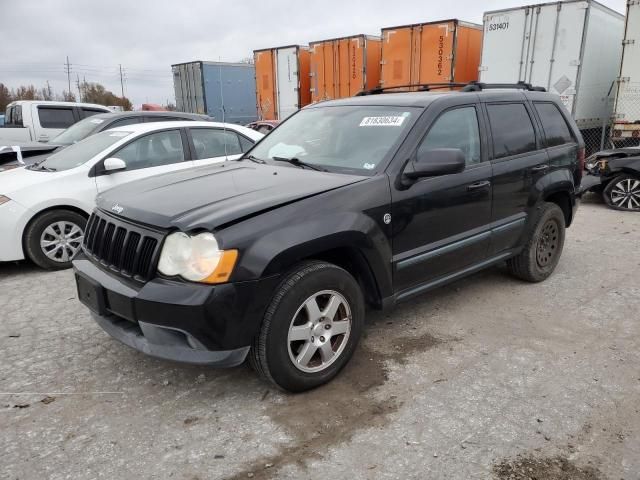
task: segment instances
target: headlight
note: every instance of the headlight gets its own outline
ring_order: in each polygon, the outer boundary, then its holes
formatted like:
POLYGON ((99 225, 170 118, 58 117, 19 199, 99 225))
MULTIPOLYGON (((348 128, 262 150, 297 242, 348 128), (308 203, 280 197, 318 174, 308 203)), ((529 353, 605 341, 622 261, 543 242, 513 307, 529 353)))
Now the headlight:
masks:
POLYGON ((221 251, 213 234, 209 233, 203 233, 193 236, 180 232, 176 232, 167 236, 162 249, 158 266, 158 270, 163 274, 169 276, 174 276, 178 275, 187 280, 206 283, 222 283, 228 281, 236 262, 238 254, 237 250, 231 250, 221 251))
POLYGON ((10 198, 6 196, 2 195, 0 195, 0 205, 1 205, 10 201, 10 198))

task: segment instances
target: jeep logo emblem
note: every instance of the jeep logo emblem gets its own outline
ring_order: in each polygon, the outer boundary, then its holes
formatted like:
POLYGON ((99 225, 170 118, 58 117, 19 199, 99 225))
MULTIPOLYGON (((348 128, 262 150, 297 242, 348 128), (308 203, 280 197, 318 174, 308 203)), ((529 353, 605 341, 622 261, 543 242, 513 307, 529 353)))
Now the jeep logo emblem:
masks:
POLYGON ((114 204, 111 209, 114 212, 118 214, 120 214, 123 212, 124 208, 121 206, 117 204, 114 204))

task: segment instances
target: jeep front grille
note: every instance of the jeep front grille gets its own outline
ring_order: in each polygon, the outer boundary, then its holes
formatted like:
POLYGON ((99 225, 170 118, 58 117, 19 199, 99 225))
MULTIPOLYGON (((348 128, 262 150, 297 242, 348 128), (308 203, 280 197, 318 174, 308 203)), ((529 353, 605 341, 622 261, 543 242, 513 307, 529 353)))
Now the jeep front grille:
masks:
POLYGON ((154 273, 162 237, 162 233, 125 222, 102 212, 95 211, 91 216, 87 224, 83 244, 83 249, 86 254, 97 263, 114 271, 139 281, 145 281, 151 278, 154 273))

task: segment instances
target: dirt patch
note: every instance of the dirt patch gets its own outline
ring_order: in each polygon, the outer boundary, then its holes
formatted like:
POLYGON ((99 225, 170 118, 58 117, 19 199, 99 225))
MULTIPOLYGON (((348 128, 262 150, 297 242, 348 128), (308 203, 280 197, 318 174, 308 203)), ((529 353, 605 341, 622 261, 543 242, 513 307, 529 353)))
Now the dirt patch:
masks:
POLYGON ((427 334, 423 336, 390 338, 380 350, 374 350, 364 341, 357 350, 351 360, 338 377, 323 387, 303 394, 279 396, 281 401, 271 400, 266 412, 274 422, 283 427, 294 440, 276 455, 258 460, 231 478, 236 480, 249 478, 260 479, 277 478, 278 468, 294 463, 303 468, 311 460, 321 458, 330 447, 348 441, 359 429, 382 426, 387 422, 388 414, 396 411, 402 405, 393 394, 388 398, 373 398, 370 392, 388 381, 387 360, 404 364, 407 357, 413 353, 434 347, 443 341, 427 334))
POLYGON ((580 468, 564 457, 557 456, 552 458, 540 459, 532 457, 520 457, 514 460, 506 460, 494 466, 493 471, 496 477, 500 480, 600 480, 603 478, 598 470, 589 466, 580 468))

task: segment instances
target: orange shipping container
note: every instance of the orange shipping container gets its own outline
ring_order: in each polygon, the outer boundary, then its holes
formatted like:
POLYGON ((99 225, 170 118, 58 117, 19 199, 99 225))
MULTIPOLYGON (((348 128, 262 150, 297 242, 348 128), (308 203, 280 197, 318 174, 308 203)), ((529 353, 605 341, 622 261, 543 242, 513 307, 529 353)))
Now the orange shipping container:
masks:
POLYGON ((310 103, 309 80, 309 51, 307 47, 295 45, 291 46, 263 49, 254 51, 254 57, 256 80, 257 108, 259 117, 264 120, 283 120, 300 108, 310 103))
POLYGON ((478 79, 478 69, 480 61, 483 26, 454 20, 385 28, 382 31, 381 86, 386 87, 414 84, 458 82, 464 83, 478 79))
POLYGON ((331 99, 350 97, 363 90, 374 88, 379 84, 381 49, 381 38, 361 34, 353 36, 310 42, 311 98, 313 102, 331 99))

